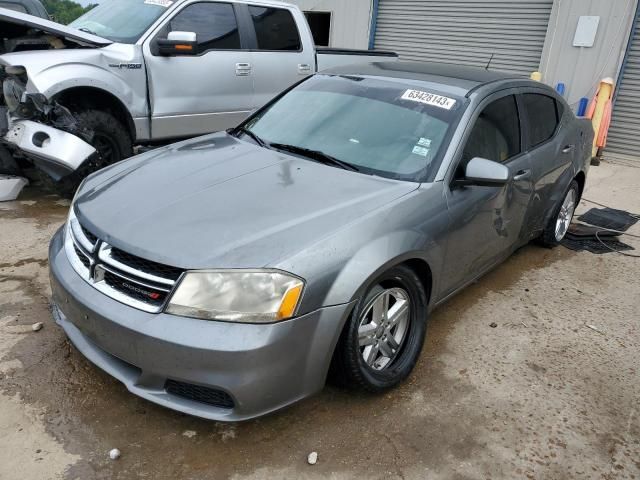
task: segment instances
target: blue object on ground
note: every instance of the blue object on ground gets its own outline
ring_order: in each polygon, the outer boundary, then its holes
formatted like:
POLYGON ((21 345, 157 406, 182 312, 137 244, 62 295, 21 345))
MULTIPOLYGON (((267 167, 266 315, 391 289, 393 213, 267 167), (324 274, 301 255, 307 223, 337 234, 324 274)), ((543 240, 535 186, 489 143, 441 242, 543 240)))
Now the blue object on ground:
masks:
POLYGON ((579 102, 579 103, 577 111, 577 115, 578 117, 582 117, 585 115, 588 103, 588 99, 586 97, 582 97, 579 102))

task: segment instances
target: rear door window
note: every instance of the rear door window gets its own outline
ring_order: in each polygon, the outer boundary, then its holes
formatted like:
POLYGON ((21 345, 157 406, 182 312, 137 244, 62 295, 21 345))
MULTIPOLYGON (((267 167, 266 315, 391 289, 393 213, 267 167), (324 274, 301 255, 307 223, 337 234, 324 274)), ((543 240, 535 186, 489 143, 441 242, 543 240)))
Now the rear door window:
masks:
POLYGON ((0 2, 0 8, 4 8, 15 11, 23 13, 28 13, 26 8, 22 5, 13 3, 10 3, 0 2))
POLYGON ((555 99, 544 94, 526 93, 522 95, 525 110, 529 145, 532 148, 543 143, 551 138, 556 130, 559 122, 558 108, 555 99))
POLYGON ((300 51, 302 47, 299 33, 294 19, 290 11, 285 9, 268 7, 249 6, 249 11, 255 28, 258 50, 281 51, 300 51))
POLYGON ((199 54, 211 50, 240 50, 240 38, 234 10, 231 4, 225 3, 206 3, 197 3, 189 5, 177 14, 170 22, 170 31, 176 31, 195 32, 199 54))
POLYGON ((467 162, 475 157, 479 157, 499 162, 504 162, 521 153, 520 126, 516 101, 514 95, 509 95, 494 101, 484 108, 476 121, 463 151, 462 166, 466 166, 467 162))

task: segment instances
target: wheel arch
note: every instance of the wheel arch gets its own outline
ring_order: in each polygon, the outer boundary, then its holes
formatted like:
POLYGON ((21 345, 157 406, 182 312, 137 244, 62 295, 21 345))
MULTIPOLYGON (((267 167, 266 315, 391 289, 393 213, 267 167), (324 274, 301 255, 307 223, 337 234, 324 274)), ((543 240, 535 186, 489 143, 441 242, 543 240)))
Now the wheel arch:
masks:
POLYGON ((582 196, 586 182, 586 175, 583 171, 579 171, 574 178, 578 184, 579 189, 578 196, 578 202, 582 197, 582 196))
POLYGON ((111 113, 122 122, 134 142, 136 138, 136 128, 132 116, 127 108, 118 97, 107 91, 97 87, 81 86, 69 88, 61 91, 56 94, 53 99, 68 108, 95 108, 107 111, 111 113))

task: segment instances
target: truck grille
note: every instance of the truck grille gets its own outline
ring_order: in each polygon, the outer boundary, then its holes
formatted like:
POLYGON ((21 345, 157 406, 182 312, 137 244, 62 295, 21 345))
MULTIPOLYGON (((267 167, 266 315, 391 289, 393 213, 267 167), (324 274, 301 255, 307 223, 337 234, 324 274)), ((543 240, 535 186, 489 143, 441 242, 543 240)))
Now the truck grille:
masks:
POLYGON ((130 306, 152 313, 157 313, 161 311, 181 276, 184 270, 141 258, 118 249, 101 240, 80 223, 71 209, 65 237, 65 251, 75 271, 92 286, 106 295, 130 306))

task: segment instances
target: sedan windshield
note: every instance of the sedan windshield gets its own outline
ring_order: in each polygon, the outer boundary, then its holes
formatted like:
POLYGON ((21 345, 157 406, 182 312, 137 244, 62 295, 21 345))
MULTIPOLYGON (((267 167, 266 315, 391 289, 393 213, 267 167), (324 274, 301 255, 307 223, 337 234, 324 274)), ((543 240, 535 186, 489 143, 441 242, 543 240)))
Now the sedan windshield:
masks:
POLYGON ((169 0, 106 0, 71 23, 70 26, 85 32, 106 38, 115 42, 133 44, 138 41, 147 30, 166 10, 173 2, 169 0))
POLYGON ((422 86, 408 85, 405 80, 385 80, 378 78, 331 75, 318 75, 304 82, 248 121, 242 128, 266 146, 296 154, 327 164, 385 177, 418 182, 428 181, 437 171, 452 131, 463 109, 463 102, 460 98, 439 94, 422 86))

